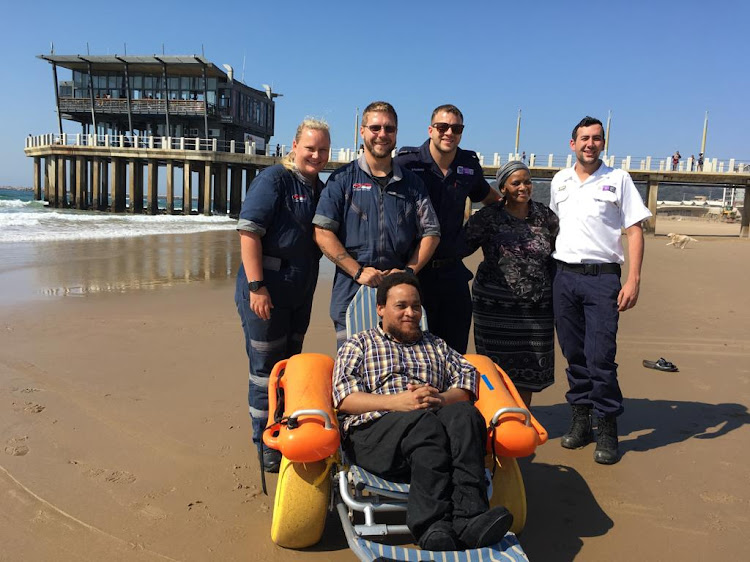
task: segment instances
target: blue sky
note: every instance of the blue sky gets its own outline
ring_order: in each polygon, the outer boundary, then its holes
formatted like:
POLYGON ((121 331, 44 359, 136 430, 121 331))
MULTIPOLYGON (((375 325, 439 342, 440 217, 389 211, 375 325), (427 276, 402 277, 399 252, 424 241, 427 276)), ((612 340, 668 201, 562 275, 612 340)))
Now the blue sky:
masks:
MULTIPOLYGON (((542 154, 567 154, 571 127, 586 113, 606 120, 608 110, 613 111, 609 154, 665 157, 678 148, 685 157, 699 152, 705 110, 709 110, 708 156, 750 161, 750 51, 747 40, 750 11, 747 1, 616 1, 608 3, 472 1, 285 2, 113 2, 80 0, 74 3, 41 1, 11 2, 3 10, 0 104, 3 132, 0 136, 0 185, 31 185, 31 163, 22 152, 25 135, 57 131, 51 66, 35 56, 49 51, 52 41, 58 54, 84 54, 88 41, 91 54, 121 54, 146 54, 161 53, 163 43, 167 54, 204 54, 215 64, 229 63, 240 78, 245 55, 245 83, 258 89, 266 82, 285 95, 277 100, 276 137, 271 141, 289 145, 296 125, 306 115, 322 116, 332 125, 333 147, 353 147, 355 110, 378 98, 392 102, 399 114, 398 146, 424 142, 431 110, 440 103, 454 103, 462 109, 467 127, 461 145, 487 154, 513 151, 518 108, 523 110, 520 150, 542 154)), ((65 124, 66 132, 80 132, 80 125, 65 124)))

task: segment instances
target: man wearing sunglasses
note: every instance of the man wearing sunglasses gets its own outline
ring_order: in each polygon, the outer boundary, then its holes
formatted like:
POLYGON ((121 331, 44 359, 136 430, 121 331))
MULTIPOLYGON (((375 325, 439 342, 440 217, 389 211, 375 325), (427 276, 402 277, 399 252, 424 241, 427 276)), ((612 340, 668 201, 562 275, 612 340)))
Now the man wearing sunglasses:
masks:
POLYGON ((464 128, 462 113, 455 105, 446 104, 438 107, 433 111, 428 129, 429 139, 419 147, 403 147, 394 160, 400 165, 416 173, 427 186, 430 198, 438 217, 441 231, 440 243, 432 258, 421 271, 419 276, 424 298, 423 302, 431 332, 445 340, 451 347, 461 353, 466 353, 472 314, 472 304, 468 283, 473 275, 463 264, 457 243, 464 219, 466 199, 487 205, 499 200, 499 195, 484 178, 482 168, 475 152, 458 148, 464 128))
POLYGON ((330 310, 339 348, 346 339, 346 309, 361 285, 377 287, 385 276, 395 270, 419 272, 430 259, 440 240, 440 227, 425 186, 418 176, 393 161, 392 154, 395 147, 398 121, 395 109, 387 102, 373 102, 364 109, 360 131, 365 151, 358 159, 339 169, 331 175, 323 191, 314 216, 315 240, 325 255, 337 266, 334 278, 330 310))

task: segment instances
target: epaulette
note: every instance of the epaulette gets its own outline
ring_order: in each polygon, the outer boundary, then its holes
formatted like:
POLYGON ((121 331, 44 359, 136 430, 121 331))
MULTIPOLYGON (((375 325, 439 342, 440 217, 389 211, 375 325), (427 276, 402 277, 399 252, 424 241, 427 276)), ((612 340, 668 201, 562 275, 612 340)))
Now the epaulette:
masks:
POLYGON ((406 146, 402 147, 398 150, 397 155, 402 155, 407 154, 418 153, 420 148, 421 147, 406 146))

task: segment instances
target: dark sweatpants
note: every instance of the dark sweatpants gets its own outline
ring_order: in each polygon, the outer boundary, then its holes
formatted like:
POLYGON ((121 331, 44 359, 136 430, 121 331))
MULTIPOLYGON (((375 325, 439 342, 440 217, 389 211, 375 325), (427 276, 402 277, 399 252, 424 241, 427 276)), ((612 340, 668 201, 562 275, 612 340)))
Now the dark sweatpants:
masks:
POLYGON ((459 402, 437 410, 422 410, 407 412, 391 412, 370 423, 350 429, 344 441, 344 447, 352 462, 373 473, 394 480, 411 482, 407 510, 407 525, 417 540, 434 523, 441 520, 453 523, 459 534, 469 519, 488 510, 484 465, 486 438, 485 421, 477 409, 469 402, 459 402))

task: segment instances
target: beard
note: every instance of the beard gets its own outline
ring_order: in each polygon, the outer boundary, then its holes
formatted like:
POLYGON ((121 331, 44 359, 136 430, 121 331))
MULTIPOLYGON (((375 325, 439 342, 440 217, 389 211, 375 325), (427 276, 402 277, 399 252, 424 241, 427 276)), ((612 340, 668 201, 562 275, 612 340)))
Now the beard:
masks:
POLYGON ((392 151, 395 145, 395 142, 392 142, 386 145, 380 144, 375 145, 372 141, 372 139, 365 139, 364 144, 368 152, 373 156, 377 158, 383 158, 390 157, 392 151))
POLYGON ((393 338, 402 343, 411 344, 419 340, 422 336, 422 331, 418 324, 417 326, 408 330, 404 330, 399 327, 391 326, 388 327, 388 332, 393 338))

